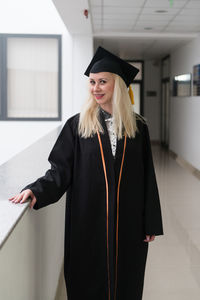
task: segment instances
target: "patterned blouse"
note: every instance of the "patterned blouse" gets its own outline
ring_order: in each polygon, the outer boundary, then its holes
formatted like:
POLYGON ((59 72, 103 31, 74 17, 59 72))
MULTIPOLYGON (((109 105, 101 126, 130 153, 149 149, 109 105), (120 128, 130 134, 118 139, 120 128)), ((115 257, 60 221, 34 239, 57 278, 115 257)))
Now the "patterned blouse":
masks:
POLYGON ((103 113, 104 117, 108 132, 110 140, 111 146, 113 157, 115 157, 117 144, 117 138, 114 128, 114 123, 113 118, 111 114, 102 109, 101 109, 103 113))

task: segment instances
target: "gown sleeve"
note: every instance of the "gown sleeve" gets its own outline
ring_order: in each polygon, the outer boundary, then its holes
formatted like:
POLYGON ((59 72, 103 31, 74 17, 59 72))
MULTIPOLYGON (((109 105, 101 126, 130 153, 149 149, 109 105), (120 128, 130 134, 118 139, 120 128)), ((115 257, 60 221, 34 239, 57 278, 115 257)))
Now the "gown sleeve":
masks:
POLYGON ((153 161, 151 147, 148 127, 146 123, 144 125, 143 147, 144 159, 144 188, 145 206, 144 217, 145 235, 162 235, 163 233, 162 217, 161 212, 160 202, 159 195, 156 178, 153 161))
POLYGON ((34 182, 26 186, 22 191, 26 189, 30 189, 36 197, 37 201, 35 205, 34 204, 34 209, 39 209, 43 207, 58 201, 67 190, 70 185, 72 178, 73 174, 74 148, 74 136, 68 120, 64 126, 58 138, 49 155, 48 160, 51 165, 50 169, 46 171, 45 175, 39 178, 34 182))

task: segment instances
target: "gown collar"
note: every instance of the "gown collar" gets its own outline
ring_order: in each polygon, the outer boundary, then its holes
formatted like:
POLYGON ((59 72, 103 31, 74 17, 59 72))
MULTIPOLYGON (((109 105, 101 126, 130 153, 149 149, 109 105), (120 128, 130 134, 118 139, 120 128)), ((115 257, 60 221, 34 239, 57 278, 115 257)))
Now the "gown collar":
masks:
MULTIPOLYGON (((101 124, 103 129, 103 133, 100 133, 105 159, 107 172, 112 176, 114 176, 115 180, 115 182, 117 182, 119 177, 120 172, 120 168, 123 154, 124 140, 124 136, 121 140, 117 139, 117 146, 116 150, 115 157, 113 157, 110 140, 107 128, 105 119, 105 115, 102 110, 103 109, 100 109, 99 114, 99 120, 101 124)), ((98 142, 98 138, 96 137, 97 138, 97 142, 98 142)))

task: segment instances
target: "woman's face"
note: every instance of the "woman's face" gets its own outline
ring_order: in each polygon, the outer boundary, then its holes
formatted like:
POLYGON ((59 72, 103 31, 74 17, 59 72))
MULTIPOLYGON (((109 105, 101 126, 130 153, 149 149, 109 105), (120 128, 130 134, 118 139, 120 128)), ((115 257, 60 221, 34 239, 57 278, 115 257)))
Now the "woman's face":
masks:
POLYGON ((111 73, 107 72, 101 72, 97 73, 90 73, 89 79, 90 87, 90 91, 96 101, 99 105, 103 107, 111 104, 114 87, 115 82, 114 77, 111 73))

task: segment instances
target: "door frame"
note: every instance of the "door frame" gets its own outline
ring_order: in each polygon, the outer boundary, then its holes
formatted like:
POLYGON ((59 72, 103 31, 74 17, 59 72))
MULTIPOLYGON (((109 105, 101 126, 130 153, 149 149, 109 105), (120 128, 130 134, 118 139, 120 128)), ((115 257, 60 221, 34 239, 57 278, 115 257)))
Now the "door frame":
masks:
POLYGON ((160 120, 160 126, 161 130, 160 133, 160 137, 161 145, 164 147, 168 149, 169 147, 169 130, 170 112, 170 55, 166 55, 162 60, 161 67, 161 100, 160 113, 161 117, 160 120), (167 106, 168 104, 168 114, 166 115, 166 94, 163 100, 163 84, 165 84, 168 83, 168 101, 167 106), (169 75, 168 73, 166 77, 164 77, 163 73, 163 69, 164 61, 168 60, 169 62, 169 75), (166 116, 164 121, 163 119, 163 114, 166 116), (168 123, 168 127, 167 125, 168 123))
POLYGON ((138 63, 138 62, 142 64, 142 79, 140 80, 133 80, 132 84, 139 84, 140 86, 140 113, 143 117, 144 111, 144 60, 138 60, 128 59, 126 60, 129 64, 129 62, 134 63, 134 62, 138 63))

